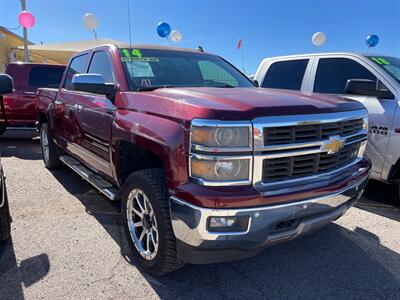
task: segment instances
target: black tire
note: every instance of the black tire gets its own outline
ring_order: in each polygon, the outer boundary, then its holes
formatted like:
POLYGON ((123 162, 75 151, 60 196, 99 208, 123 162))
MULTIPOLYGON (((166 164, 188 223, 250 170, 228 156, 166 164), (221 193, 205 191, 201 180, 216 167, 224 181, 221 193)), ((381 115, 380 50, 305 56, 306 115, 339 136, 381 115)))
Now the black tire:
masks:
POLYGON ((54 143, 52 137, 51 133, 48 128, 48 124, 46 123, 45 123, 41 125, 40 130, 40 142, 43 158, 44 163, 47 169, 56 169, 62 166, 62 162, 59 159, 59 155, 57 147, 54 143), (48 155, 45 154, 45 137, 47 137, 48 146, 48 155))
MULTIPOLYGON (((4 205, 0 208, 0 241, 4 241, 8 239, 9 239, 11 231, 11 218, 9 210, 7 195, 7 193, 5 190, 5 201, 4 205)), ((1 198, 0 203, 2 200, 1 198)))
POLYGON ((169 195, 165 180, 165 176, 162 169, 145 169, 134 173, 129 176, 124 184, 121 205, 121 212, 123 219, 124 228, 129 245, 133 253, 134 258, 145 271, 155 276, 161 276, 174 271, 184 266, 184 263, 178 259, 176 249, 176 242, 172 227, 169 210, 169 195), (158 251, 152 260, 144 259, 135 246, 128 227, 127 207, 128 203, 128 197, 133 189, 139 189, 144 192, 150 203, 154 211, 154 215, 158 226, 158 251))

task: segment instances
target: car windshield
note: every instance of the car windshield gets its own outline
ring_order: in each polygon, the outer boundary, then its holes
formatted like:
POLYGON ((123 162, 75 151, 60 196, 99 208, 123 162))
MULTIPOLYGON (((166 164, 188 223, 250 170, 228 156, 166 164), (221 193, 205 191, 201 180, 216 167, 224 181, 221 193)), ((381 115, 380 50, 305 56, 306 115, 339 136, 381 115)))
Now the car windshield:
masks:
POLYGON ((120 50, 120 55, 125 71, 128 83, 132 91, 139 91, 152 90, 161 87, 211 87, 226 88, 249 87, 254 87, 253 83, 235 68, 221 58, 210 54, 181 51, 150 49, 125 48, 120 50))
POLYGON ((369 59, 380 66, 390 75, 397 81, 400 83, 400 58, 393 57, 377 56, 368 56, 369 59))

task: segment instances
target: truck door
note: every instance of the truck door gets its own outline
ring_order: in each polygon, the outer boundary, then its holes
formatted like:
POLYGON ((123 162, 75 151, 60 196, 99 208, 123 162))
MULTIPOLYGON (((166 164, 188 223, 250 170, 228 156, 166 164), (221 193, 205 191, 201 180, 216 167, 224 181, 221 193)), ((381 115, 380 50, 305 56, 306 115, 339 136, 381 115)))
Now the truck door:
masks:
MULTIPOLYGON (((94 158, 85 160, 95 169, 111 176, 112 175, 110 161, 110 150, 111 130, 115 108, 112 100, 103 95, 97 94, 87 94, 83 97, 76 98, 75 106, 76 120, 77 124, 76 129, 80 131, 77 134, 78 138, 77 143, 86 152, 94 158)), ((105 82, 115 84, 115 78, 113 68, 110 57, 106 51, 101 50, 93 53, 88 69, 88 73, 103 75, 105 82)))
POLYGON ((82 94, 71 90, 72 78, 75 74, 85 73, 87 68, 89 54, 85 53, 72 59, 66 73, 63 85, 60 89, 53 104, 54 128, 55 137, 59 142, 65 146, 76 141, 75 131, 74 126, 75 126, 73 106, 75 103, 77 97, 85 97, 82 94))
POLYGON ((345 97, 354 99, 363 103, 369 111, 369 130, 368 145, 366 151, 366 156, 370 158, 372 162, 372 178, 380 179, 386 155, 394 113, 398 102, 391 99, 378 99, 374 97, 367 96, 345 95, 345 89, 346 84, 348 79, 367 79, 376 81, 377 79, 382 80, 382 78, 377 78, 379 74, 369 70, 367 65, 363 65, 363 62, 348 58, 328 57, 330 58, 320 58, 317 67, 313 87, 313 92, 344 95, 345 97))

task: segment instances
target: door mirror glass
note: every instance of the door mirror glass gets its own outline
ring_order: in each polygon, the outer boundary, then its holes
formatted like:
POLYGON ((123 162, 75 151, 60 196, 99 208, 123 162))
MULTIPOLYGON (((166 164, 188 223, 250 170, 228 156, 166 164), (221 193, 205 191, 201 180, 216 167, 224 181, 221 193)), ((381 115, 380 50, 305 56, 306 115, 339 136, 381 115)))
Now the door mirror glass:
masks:
POLYGON ((360 95, 376 97, 379 99, 394 99, 394 95, 379 81, 375 81, 366 79, 349 79, 346 84, 345 93, 353 95, 360 95))
POLYGON ((0 96, 11 93, 14 91, 13 88, 13 81, 12 77, 7 74, 0 74, 0 96))
POLYGON ((109 98, 113 98, 115 94, 115 85, 112 83, 106 83, 102 75, 98 74, 92 74, 77 74, 73 76, 72 81, 72 90, 104 95, 109 98))

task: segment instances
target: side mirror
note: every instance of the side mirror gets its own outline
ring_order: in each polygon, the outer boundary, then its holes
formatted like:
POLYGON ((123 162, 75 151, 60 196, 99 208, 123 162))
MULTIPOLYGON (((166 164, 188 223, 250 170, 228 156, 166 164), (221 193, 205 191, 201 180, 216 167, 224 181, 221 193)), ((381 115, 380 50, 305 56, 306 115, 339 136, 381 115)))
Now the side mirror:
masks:
POLYGON ((12 77, 7 74, 0 74, 0 96, 11 93, 14 91, 13 86, 13 81, 12 77))
POLYGON ((369 96, 376 97, 379 99, 394 99, 393 93, 389 91, 386 87, 377 80, 377 81, 370 80, 366 79, 349 79, 346 84, 345 91, 346 94, 359 95, 369 96))
POLYGON ((111 83, 106 83, 102 75, 98 74, 93 74, 87 73, 89 74, 77 74, 73 76, 72 81, 72 90, 104 95, 109 98, 113 98, 115 94, 115 85, 111 83))

